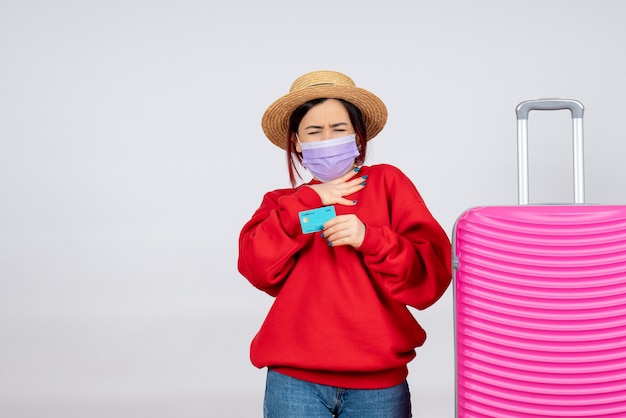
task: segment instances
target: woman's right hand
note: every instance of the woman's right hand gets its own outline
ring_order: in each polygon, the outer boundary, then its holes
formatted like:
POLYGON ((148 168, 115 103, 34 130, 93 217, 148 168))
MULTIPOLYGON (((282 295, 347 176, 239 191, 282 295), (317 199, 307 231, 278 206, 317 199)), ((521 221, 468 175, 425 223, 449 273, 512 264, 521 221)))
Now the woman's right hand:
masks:
POLYGON ((341 177, 332 181, 324 183, 309 185, 318 194, 322 201, 323 206, 338 204, 349 206, 354 206, 357 202, 343 197, 361 190, 365 187, 367 176, 359 176, 352 170, 351 170, 341 177), (353 178, 356 174, 357 178, 353 178))

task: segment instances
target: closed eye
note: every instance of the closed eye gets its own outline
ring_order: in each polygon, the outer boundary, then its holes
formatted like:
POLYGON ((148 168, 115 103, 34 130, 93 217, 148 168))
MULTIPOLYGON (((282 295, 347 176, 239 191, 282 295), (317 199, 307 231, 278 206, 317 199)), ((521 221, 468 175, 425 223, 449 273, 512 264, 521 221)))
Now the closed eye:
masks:
MULTIPOLYGON (((332 129, 338 131, 344 131, 348 128, 348 123, 344 122, 340 122, 330 125, 331 130, 332 129)), ((304 130, 308 132, 306 133, 312 134, 319 133, 322 129, 323 131, 323 126, 315 125, 311 125, 304 128, 304 130)))

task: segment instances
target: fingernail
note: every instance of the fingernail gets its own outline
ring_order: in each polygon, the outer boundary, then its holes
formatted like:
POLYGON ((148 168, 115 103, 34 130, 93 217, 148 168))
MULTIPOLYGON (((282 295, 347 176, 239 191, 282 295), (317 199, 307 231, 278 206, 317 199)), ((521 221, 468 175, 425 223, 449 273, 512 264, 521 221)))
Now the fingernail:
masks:
POLYGON ((362 175, 362 179, 364 179, 364 180, 368 178, 368 175, 364 175, 363 177, 362 175))
POLYGON ((321 236, 323 238, 325 238, 324 233, 322 233, 321 236))
POLYGON ((359 171, 360 169, 360 167, 355 167, 353 170, 355 173, 359 171))
POLYGON ((352 202, 353 204, 357 204, 358 202, 358 200, 353 200, 352 202))
POLYGON ((366 185, 366 182, 362 182, 361 185, 364 186, 366 185))
POLYGON ((333 245, 333 244, 329 242, 328 245, 332 247, 333 245))

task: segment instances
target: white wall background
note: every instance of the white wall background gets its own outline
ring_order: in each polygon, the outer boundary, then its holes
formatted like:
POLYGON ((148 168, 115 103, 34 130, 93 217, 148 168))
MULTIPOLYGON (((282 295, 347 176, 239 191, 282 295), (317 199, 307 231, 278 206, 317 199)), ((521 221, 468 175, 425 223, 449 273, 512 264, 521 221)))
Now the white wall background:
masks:
MULTIPOLYGON (((0 416, 10 418, 260 417, 265 374, 248 363, 248 346, 272 300, 253 288, 236 270, 238 232, 267 190, 288 185, 284 154, 265 139, 260 127, 261 114, 300 74, 317 69, 335 69, 349 74, 357 84, 378 93, 391 111, 386 129, 372 143, 369 163, 386 162, 397 165, 413 179, 435 215, 451 235, 455 219, 469 206, 517 203, 515 106, 522 100, 544 97, 577 98, 585 105, 587 201, 606 204, 626 202, 625 132, 626 60, 624 51, 626 3, 620 0, 434 1, 369 0, 267 1, 129 0, 87 1, 0 0, 0 416)), ((450 291, 432 309, 416 313, 430 337, 409 369, 415 416, 451 418, 454 414, 454 376, 452 298, 450 291)), ((531 202, 564 202, 572 199, 569 112, 531 113, 531 202)))

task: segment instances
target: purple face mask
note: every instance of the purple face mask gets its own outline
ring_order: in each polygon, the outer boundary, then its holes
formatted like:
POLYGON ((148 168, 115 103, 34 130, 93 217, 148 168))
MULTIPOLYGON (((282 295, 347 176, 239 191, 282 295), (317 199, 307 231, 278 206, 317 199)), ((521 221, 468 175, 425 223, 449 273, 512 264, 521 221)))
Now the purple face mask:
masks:
POLYGON ((355 139, 357 134, 352 134, 343 137, 313 142, 300 143, 302 150, 302 165, 314 175, 318 179, 323 182, 331 181, 345 174, 354 166, 354 162, 359 153, 355 139))

